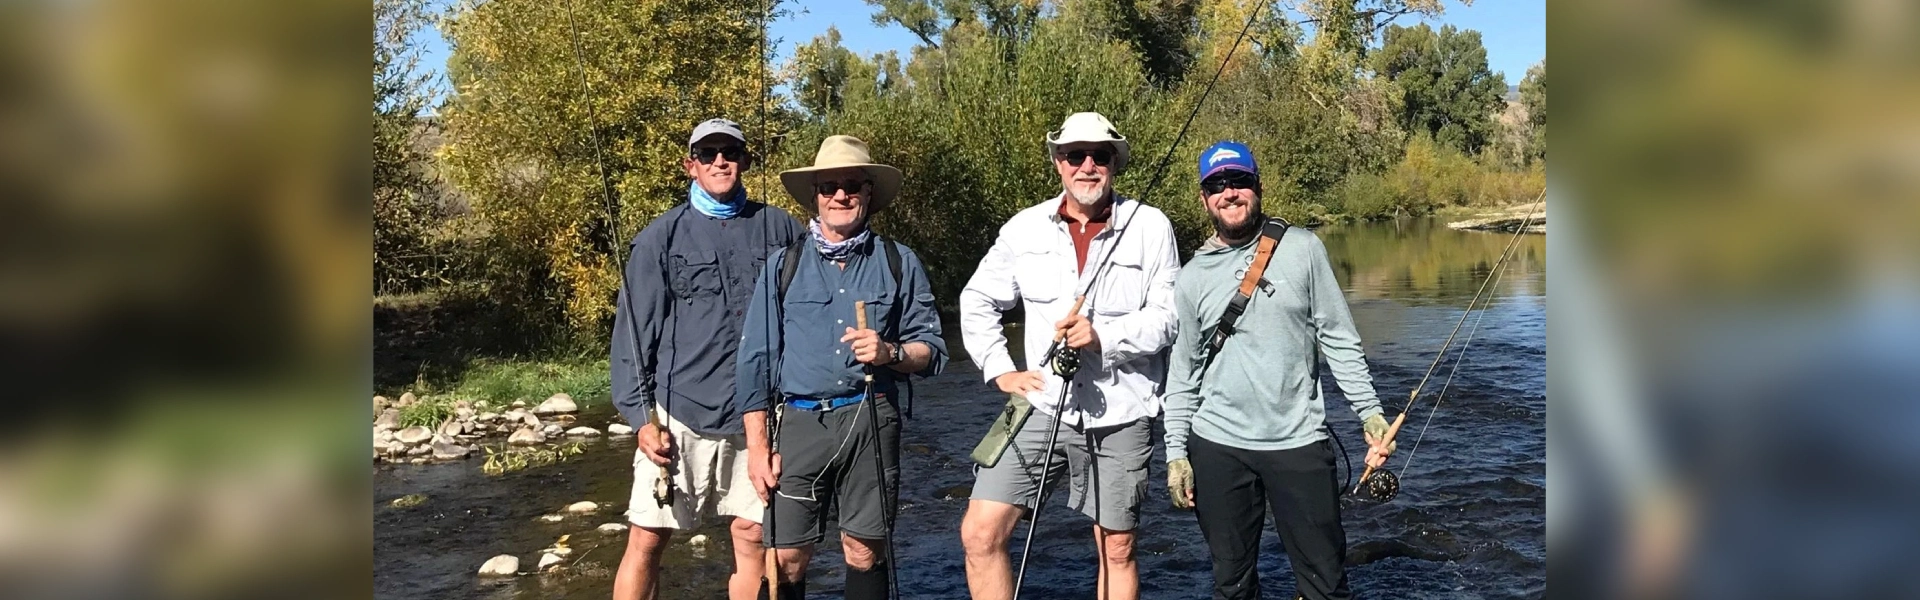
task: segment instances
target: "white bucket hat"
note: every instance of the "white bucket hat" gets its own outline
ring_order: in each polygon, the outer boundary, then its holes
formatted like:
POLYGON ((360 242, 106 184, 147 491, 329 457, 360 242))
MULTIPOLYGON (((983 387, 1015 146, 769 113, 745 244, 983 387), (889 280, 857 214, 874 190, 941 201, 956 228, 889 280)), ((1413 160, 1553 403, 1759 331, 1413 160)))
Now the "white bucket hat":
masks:
POLYGON ((1056 155, 1058 145, 1080 142, 1091 142, 1106 143, 1113 147, 1115 155, 1111 170, 1115 176, 1124 171, 1130 159, 1130 145, 1105 116, 1095 112, 1080 112, 1068 116, 1063 122, 1060 130, 1047 134, 1047 146, 1049 157, 1056 155))

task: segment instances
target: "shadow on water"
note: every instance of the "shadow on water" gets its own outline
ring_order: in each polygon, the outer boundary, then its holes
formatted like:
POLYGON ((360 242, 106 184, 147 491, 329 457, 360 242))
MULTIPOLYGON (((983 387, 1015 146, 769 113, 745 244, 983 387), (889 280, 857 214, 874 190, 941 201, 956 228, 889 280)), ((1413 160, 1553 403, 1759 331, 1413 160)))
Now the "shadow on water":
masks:
MULTIPOLYGON (((1527 235, 1439 408, 1420 436, 1446 371, 1442 370, 1409 417, 1399 452, 1388 466, 1402 477, 1401 496, 1386 505, 1355 505, 1345 512, 1352 586, 1361 597, 1484 598, 1539 597, 1545 591, 1545 332, 1544 239, 1527 235)), ((588 441, 588 452, 565 463, 497 477, 482 475, 478 460, 438 465, 375 467, 375 594, 392 598, 606 598, 626 535, 596 533, 601 523, 620 522, 630 492, 633 442, 631 437, 588 441), (474 575, 480 564, 496 554, 514 554, 530 572, 541 548, 570 533, 574 568, 565 575, 530 575, 490 582, 474 575), (598 514, 550 523, 538 519, 582 499, 602 504, 598 514), (429 495, 425 505, 395 509, 387 501, 412 492, 429 495)), ((1377 390, 1390 412, 1398 412, 1507 240, 1504 235, 1455 232, 1430 223, 1363 225, 1321 230, 1367 346, 1377 390)), ((968 454, 1002 403, 968 362, 957 360, 943 376, 916 383, 915 419, 907 422, 903 437, 904 472, 897 552, 905 598, 962 598, 967 594, 957 530, 973 480, 968 454)), ((1205 598, 1211 582, 1209 558, 1191 513, 1173 510, 1167 500, 1163 457, 1156 452, 1138 545, 1143 598, 1205 598)), ((1091 598, 1094 554, 1090 524, 1056 496, 1041 513, 1024 597, 1091 598)), ((731 556, 724 524, 709 517, 699 531, 713 540, 703 551, 679 539, 667 552, 662 599, 724 597, 731 556)), ((1265 597, 1292 598, 1295 585, 1276 535, 1266 531, 1259 568, 1265 597)), ((812 564, 812 597, 839 597, 842 578, 837 545, 826 544, 812 564)), ((1357 465, 1363 451, 1357 422, 1335 386, 1327 385, 1330 421, 1357 465)), ((617 418, 601 403, 580 422, 600 427, 617 418)))

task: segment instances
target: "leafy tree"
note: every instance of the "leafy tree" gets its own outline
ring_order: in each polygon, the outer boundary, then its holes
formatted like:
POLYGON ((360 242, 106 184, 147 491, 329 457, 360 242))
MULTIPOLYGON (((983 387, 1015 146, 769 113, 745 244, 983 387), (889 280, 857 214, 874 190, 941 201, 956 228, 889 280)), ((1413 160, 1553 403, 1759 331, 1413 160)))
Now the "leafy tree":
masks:
POLYGON ((1547 111, 1546 96, 1545 59, 1529 69, 1520 86, 1521 100, 1526 109, 1532 135, 1531 140, 1532 144, 1531 153, 1534 157, 1544 159, 1546 155, 1546 117, 1547 111))
MULTIPOLYGON (((628 240, 652 218, 684 199, 686 182, 680 163, 687 134, 701 120, 718 116, 739 120, 754 140, 773 139, 760 123, 762 87, 761 5, 723 0, 495 0, 465 5, 443 28, 454 50, 447 69, 455 89, 443 112, 449 141, 440 152, 451 181, 470 197, 488 232, 486 255, 492 297, 521 304, 530 318, 548 320, 581 332, 598 332, 611 311, 628 240)), ((776 187, 763 171, 747 174, 750 188, 768 192, 776 187)))
POLYGON ((1373 70, 1394 82, 1401 91, 1403 106, 1399 121, 1406 132, 1426 132, 1439 143, 1471 154, 1478 154, 1497 134, 1493 116, 1503 108, 1506 85, 1503 77, 1489 70, 1479 32, 1445 26, 1436 32, 1424 23, 1413 27, 1389 26, 1385 32, 1383 46, 1371 55, 1373 70))
POLYGON ((420 117, 432 95, 430 76, 419 69, 420 50, 413 36, 434 16, 424 0, 376 0, 374 4, 373 75, 373 143, 372 154, 374 237, 374 288, 377 293, 412 291, 423 286, 431 277, 429 229, 441 216, 426 169, 427 156, 414 147, 415 133, 425 125, 420 117))

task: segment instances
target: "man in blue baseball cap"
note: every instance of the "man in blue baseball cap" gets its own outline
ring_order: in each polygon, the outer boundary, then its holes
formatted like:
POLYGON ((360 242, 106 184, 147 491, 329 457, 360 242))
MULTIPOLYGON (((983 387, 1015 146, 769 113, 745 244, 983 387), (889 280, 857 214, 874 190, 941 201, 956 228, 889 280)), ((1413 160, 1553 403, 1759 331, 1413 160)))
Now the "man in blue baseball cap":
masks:
POLYGON ((1345 535, 1340 522, 1334 451, 1329 446, 1317 356, 1324 356, 1329 372, 1364 425, 1369 465, 1382 465, 1394 447, 1381 443, 1389 427, 1377 400, 1356 329, 1322 243, 1314 233, 1263 215, 1259 169, 1250 148, 1238 142, 1222 141, 1199 155, 1200 197, 1216 232, 1181 270, 1174 289, 1178 327, 1165 399, 1165 433, 1170 489, 1175 507, 1194 510, 1213 559, 1215 600, 1259 598, 1257 566, 1261 524, 1268 508, 1292 565, 1300 597, 1314 600, 1351 598, 1344 572, 1345 535))

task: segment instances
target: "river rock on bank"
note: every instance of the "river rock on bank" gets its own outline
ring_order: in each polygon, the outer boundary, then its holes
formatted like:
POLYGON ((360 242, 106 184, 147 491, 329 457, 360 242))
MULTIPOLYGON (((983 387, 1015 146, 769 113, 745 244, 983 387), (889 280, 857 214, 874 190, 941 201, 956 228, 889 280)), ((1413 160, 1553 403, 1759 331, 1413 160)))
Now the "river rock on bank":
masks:
POLYGON ((398 428, 399 416, 399 412, 397 409, 389 408, 380 412, 374 421, 373 426, 374 430, 390 430, 398 428))
POLYGON ((581 426, 569 429, 565 432, 568 436, 579 437, 596 437, 600 435, 600 431, 590 427, 581 426))
POLYGON ((478 573, 482 576, 512 576, 517 574, 520 560, 515 556, 502 554, 494 557, 485 562, 480 568, 478 573))
POLYGON ((538 415, 546 415, 564 413, 572 413, 578 410, 577 406, 571 397, 565 393, 556 393, 536 407, 533 412, 538 415))
POLYGON ((395 440, 409 445, 420 444, 428 441, 434 436, 433 432, 424 426, 415 426, 402 429, 395 433, 395 440))
POLYGON ((412 392, 404 392, 397 401, 397 406, 403 408, 417 403, 418 399, 412 392))

